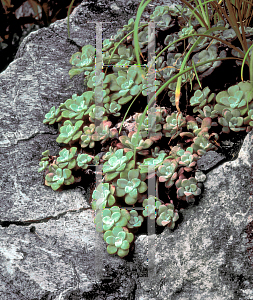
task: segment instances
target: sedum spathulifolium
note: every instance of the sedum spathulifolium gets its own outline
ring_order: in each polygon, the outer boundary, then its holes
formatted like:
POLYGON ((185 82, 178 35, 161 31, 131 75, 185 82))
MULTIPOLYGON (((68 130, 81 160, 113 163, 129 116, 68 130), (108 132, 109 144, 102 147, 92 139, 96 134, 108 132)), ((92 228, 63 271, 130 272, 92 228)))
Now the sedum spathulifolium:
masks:
MULTIPOLYGON (((148 50, 150 42, 148 22, 139 24, 138 34, 141 66, 138 63, 135 50, 136 44, 133 32, 135 22, 134 18, 129 19, 128 23, 113 36, 103 40, 103 67, 99 72, 96 68, 96 48, 91 45, 85 45, 70 57, 69 77, 78 76, 84 79, 84 91, 74 94, 45 112, 43 123, 47 126, 58 126, 59 134, 56 140, 61 148, 58 155, 50 155, 49 149, 43 152, 39 165, 38 172, 45 171, 45 185, 56 191, 61 191, 66 186, 79 182, 79 176, 89 171, 101 173, 102 181, 98 182, 91 195, 91 207, 96 213, 94 219, 96 230, 102 234, 109 254, 115 254, 122 258, 128 255, 134 241, 134 234, 144 223, 145 219, 153 220, 157 226, 167 227, 176 230, 182 203, 194 201, 200 195, 202 186, 198 175, 195 177, 197 160, 211 150, 217 150, 219 134, 252 130, 253 124, 253 85, 248 81, 241 82, 215 93, 207 86, 199 86, 203 78, 208 76, 223 63, 219 61, 203 64, 182 75, 180 107, 186 104, 185 109, 175 111, 177 80, 172 80, 158 96, 160 87, 178 73, 184 59, 185 51, 196 42, 197 37, 189 37, 182 41, 174 42, 191 34, 203 34, 206 30, 189 10, 178 5, 176 7, 156 6, 149 20, 155 22, 156 54, 163 51, 157 59, 154 55, 148 56, 148 50), (155 94, 157 104, 149 106, 145 116, 141 116, 147 104, 147 96, 150 100, 155 94), (149 195, 148 188, 149 180, 153 180, 156 189, 149 195), (175 26, 179 19, 181 26, 175 26), (196 70, 200 81, 196 80, 196 70)), ((193 50, 192 58, 187 61, 187 68, 210 59, 223 58, 227 55, 226 51, 218 49, 222 42, 204 36, 193 50)), ((235 31, 224 21, 220 21, 211 27, 224 26, 227 30, 216 30, 209 33, 229 42, 236 38, 235 31)), ((247 38, 253 35, 253 30, 246 29, 247 38)))

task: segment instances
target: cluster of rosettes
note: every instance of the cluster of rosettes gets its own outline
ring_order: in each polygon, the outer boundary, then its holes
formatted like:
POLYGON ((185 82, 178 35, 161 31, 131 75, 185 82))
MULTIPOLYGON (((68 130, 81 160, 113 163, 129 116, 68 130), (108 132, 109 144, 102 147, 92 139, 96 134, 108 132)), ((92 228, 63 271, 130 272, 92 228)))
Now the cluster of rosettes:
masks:
MULTIPOLYGON (((197 160, 209 150, 216 150, 218 134, 211 131, 213 126, 222 126, 222 132, 249 130, 253 125, 253 85, 248 82, 241 82, 217 94, 211 93, 209 87, 199 90, 195 87, 190 102, 196 117, 184 115, 176 111, 169 114, 165 107, 151 107, 145 117, 138 113, 134 116, 135 128, 126 135, 121 135, 112 125, 110 118, 121 117, 121 107, 139 96, 153 95, 164 82, 178 73, 184 58, 178 50, 183 41, 171 44, 181 37, 186 37, 194 33, 205 34, 206 28, 202 27, 194 29, 198 22, 189 10, 177 5, 173 8, 166 6, 157 6, 150 18, 156 25, 156 29, 164 31, 173 27, 177 19, 181 20, 183 15, 191 18, 192 22, 179 31, 165 35, 164 44, 167 50, 155 60, 153 56, 146 67, 136 65, 135 44, 133 37, 134 21, 133 17, 114 37, 103 41, 102 57, 103 63, 113 67, 108 71, 96 69, 95 48, 91 45, 84 46, 81 52, 74 53, 69 61, 73 68, 69 71, 70 77, 84 73, 87 90, 81 95, 74 94, 71 98, 60 104, 58 108, 54 106, 45 116, 43 123, 51 125, 57 122, 60 133, 56 142, 67 145, 68 149, 61 150, 58 156, 51 156, 48 150, 42 153, 39 172, 46 170, 45 184, 55 190, 59 190, 65 185, 73 184, 77 180, 74 176, 74 171, 86 170, 92 165, 103 164, 103 180, 92 193, 92 209, 96 212, 95 221, 97 231, 103 234, 109 254, 116 254, 122 257, 127 255, 134 239, 133 233, 142 225, 145 217, 156 221, 157 226, 166 226, 173 230, 179 215, 172 199, 168 204, 153 196, 148 195, 147 179, 156 179, 157 187, 163 185, 169 190, 174 188, 177 201, 193 201, 201 192, 201 185, 195 174, 197 160), (111 141, 111 145, 102 158, 85 153, 81 150, 94 151, 97 142, 107 146, 111 141), (161 150, 157 145, 161 140, 173 144, 167 152, 161 150), (147 71, 154 63, 156 67, 156 75, 154 80, 150 82, 147 71), (134 207, 142 204, 142 211, 134 207), (124 204, 125 208, 119 208, 118 203, 124 204), (100 121, 100 125, 95 125, 95 120, 100 121), (124 43, 117 44, 125 37, 124 43), (80 149, 72 146, 78 144, 80 149)), ((219 51, 219 41, 204 37, 194 50, 192 61, 186 62, 188 66, 227 55, 225 50, 219 51)), ((148 53, 149 35, 148 22, 139 28, 138 37, 141 54, 148 53)), ((199 79, 211 74, 222 62, 216 61, 196 67, 199 79)), ((233 29, 212 31, 211 35, 216 35, 225 40, 234 40, 236 35, 233 29)), ((170 102, 175 106, 176 81, 168 85, 170 102)), ((191 82, 194 75, 193 70, 181 76, 182 83, 191 82)), ((196 42, 196 37, 191 36, 187 40, 190 46, 196 42)), ((212 27, 225 25, 224 21, 220 21, 212 27)), ((161 51, 164 46, 160 44, 156 50, 161 51)), ((252 34, 252 30, 245 29, 246 34, 252 34)))
POLYGON ((195 107, 193 112, 198 112, 201 119, 208 118, 212 119, 211 125, 218 125, 213 119, 217 118, 218 122, 222 127, 222 132, 227 133, 231 131, 237 132, 242 131, 247 131, 251 130, 253 124, 251 120, 252 120, 253 99, 253 85, 248 81, 244 81, 230 87, 225 91, 221 91, 215 96, 214 92, 209 96, 210 89, 206 86, 203 91, 197 90, 191 98, 190 100, 190 104, 195 107))

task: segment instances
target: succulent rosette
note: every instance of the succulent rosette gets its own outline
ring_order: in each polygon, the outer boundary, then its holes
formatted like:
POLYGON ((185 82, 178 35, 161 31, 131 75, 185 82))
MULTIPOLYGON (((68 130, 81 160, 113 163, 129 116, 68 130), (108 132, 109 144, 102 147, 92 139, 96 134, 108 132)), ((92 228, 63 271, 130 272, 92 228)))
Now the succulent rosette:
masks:
POLYGON ((120 226, 116 226, 111 230, 109 230, 104 233, 104 239, 107 244, 108 244, 107 248, 107 252, 110 254, 115 254, 116 252, 118 256, 122 257, 126 256, 129 252, 130 244, 133 240, 135 236, 131 233, 129 233, 127 228, 125 226, 124 228, 120 226))
POLYGON ((63 149, 59 152, 60 156, 58 157, 56 162, 60 168, 64 168, 67 167, 69 169, 73 169, 76 165, 76 161, 74 157, 76 153, 77 149, 76 147, 71 147, 70 150, 64 149, 63 149))
POLYGON ((133 209, 129 212, 130 214, 130 219, 127 224, 127 227, 130 228, 136 228, 141 226, 144 219, 141 215, 139 215, 137 211, 133 209))
POLYGON ((197 178, 191 177, 188 179, 183 178, 176 180, 177 194, 178 198, 188 201, 189 200, 195 196, 197 196, 201 194, 201 190, 198 186, 198 183, 196 179, 197 178))
POLYGON ((194 166, 196 165, 196 161, 198 160, 199 156, 195 153, 193 153, 193 148, 188 146, 185 152, 183 149, 180 149, 177 153, 178 156, 177 161, 179 166, 183 167, 184 170, 188 172, 192 171, 194 166))
POLYGON ((100 210, 105 208, 106 206, 110 206, 114 205, 115 201, 114 195, 115 189, 115 187, 114 186, 109 184, 110 183, 100 183, 97 187, 93 192, 92 197, 94 200, 92 203, 92 209, 95 210, 100 209, 100 210))
POLYGON ((181 112, 179 115, 175 112, 166 117, 166 124, 163 125, 163 131, 166 137, 170 137, 173 139, 174 139, 179 135, 182 130, 182 126, 186 125, 185 124, 185 119, 181 112))
POLYGON ((65 185, 69 185, 74 183, 74 177, 72 174, 71 170, 67 169, 62 169, 57 166, 59 165, 54 164, 49 166, 49 174, 48 172, 45 178, 45 184, 46 186, 50 186, 54 191, 60 188, 63 184, 65 185))
POLYGON ((159 207, 162 203, 158 198, 151 195, 146 200, 145 198, 142 204, 145 209, 143 211, 143 215, 144 217, 148 217, 153 220, 156 218, 159 207))
POLYGON ((172 229, 175 227, 175 223, 179 218, 178 212, 174 210, 174 205, 170 203, 171 204, 165 205, 160 205, 158 209, 158 217, 156 221, 157 225, 162 226, 166 226, 172 229))
POLYGON ((168 188, 172 186, 178 175, 176 171, 178 166, 178 164, 176 160, 174 159, 165 159, 162 165, 158 167, 158 171, 157 174, 159 178, 159 182, 165 182, 165 186, 168 188))
POLYGON ((105 181, 110 181, 112 180, 120 174, 120 172, 126 171, 126 172, 133 168, 134 166, 134 162, 135 161, 131 160, 133 156, 133 152, 131 151, 128 152, 124 155, 123 149, 119 149, 104 163, 103 167, 103 171, 105 174, 105 181))
POLYGON ((133 169, 126 173, 126 172, 121 174, 121 178, 117 180, 116 195, 119 197, 124 197, 125 195, 125 203, 129 205, 134 205, 137 201, 138 195, 139 193, 143 193, 147 190, 147 186, 145 182, 140 179, 139 180, 140 171, 137 169, 133 169))
POLYGON ((117 147, 122 148, 123 148, 125 152, 137 150, 137 154, 138 153, 142 155, 147 155, 149 151, 144 149, 146 149, 150 147, 153 143, 154 142, 150 139, 147 139, 143 140, 141 136, 136 134, 138 133, 133 131, 129 133, 128 136, 120 136, 119 139, 121 143, 118 144, 117 147))
POLYGON ((117 206, 113 206, 110 208, 105 208, 102 210, 98 211, 95 218, 96 230, 99 232, 103 232, 111 229, 116 226, 126 226, 131 217, 129 213, 126 209, 122 209, 117 206))
POLYGON ((222 116, 222 112, 225 108, 230 110, 235 109, 239 109, 240 111, 241 116, 243 116, 247 111, 247 103, 250 104, 253 98, 253 92, 252 90, 253 86, 250 82, 244 81, 246 82, 241 82, 228 88, 227 91, 222 91, 217 94, 216 99, 217 104, 213 108, 220 113, 222 116))

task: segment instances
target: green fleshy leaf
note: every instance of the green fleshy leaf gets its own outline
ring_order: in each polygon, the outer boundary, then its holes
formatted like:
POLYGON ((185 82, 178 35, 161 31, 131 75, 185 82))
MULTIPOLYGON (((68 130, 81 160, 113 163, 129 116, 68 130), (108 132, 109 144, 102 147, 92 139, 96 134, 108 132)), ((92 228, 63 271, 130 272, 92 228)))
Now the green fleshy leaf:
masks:
POLYGON ((51 183, 51 187, 55 192, 61 185, 57 183, 53 183, 52 185, 51 183))
POLYGON ((117 252, 118 248, 117 247, 112 245, 108 245, 107 247, 107 251, 109 254, 113 254, 117 252))
POLYGON ((69 179, 71 175, 71 171, 68 169, 63 169, 63 175, 64 179, 69 179))
POLYGON ((139 187, 138 186, 138 191, 139 193, 143 193, 146 192, 147 188, 148 188, 146 183, 142 181, 139 187))

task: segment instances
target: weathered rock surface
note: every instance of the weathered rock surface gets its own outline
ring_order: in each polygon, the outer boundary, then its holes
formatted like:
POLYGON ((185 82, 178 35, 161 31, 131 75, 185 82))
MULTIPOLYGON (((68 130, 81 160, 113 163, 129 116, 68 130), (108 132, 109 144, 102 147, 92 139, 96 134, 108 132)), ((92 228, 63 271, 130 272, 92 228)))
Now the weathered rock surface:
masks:
MULTIPOLYGON (((85 1, 75 9, 70 18, 71 41, 67 39, 66 19, 31 34, 24 40, 15 59, 4 72, 0 74, 0 100, 1 104, 0 127, 0 185, 1 191, 0 226, 0 299, 4 300, 123 299, 208 299, 233 299, 248 300, 253 299, 252 278, 253 273, 246 250, 245 226, 250 222, 249 199, 250 170, 252 158, 252 133, 248 134, 237 160, 222 165, 208 173, 205 183, 205 191, 198 205, 183 211, 183 220, 173 232, 166 228, 162 234, 157 236, 156 259, 157 273, 152 283, 141 277, 146 275, 147 263, 146 246, 148 237, 144 235, 137 237, 133 260, 129 261, 107 254, 105 242, 97 236, 93 222, 93 212, 89 204, 90 190, 79 187, 60 192, 54 192, 51 188, 44 186, 42 173, 37 172, 42 152, 49 148, 52 155, 58 154, 60 147, 55 141, 57 137, 56 127, 43 125, 44 116, 52 106, 57 106, 76 93, 83 92, 83 76, 75 76, 70 80, 68 74, 70 68, 69 59, 82 45, 89 44, 95 45, 95 24, 90 22, 110 22, 103 24, 104 38, 108 38, 131 17, 135 15, 138 1, 104 1, 85 1), (100 267, 100 277, 96 277, 95 263, 100 267)), ((164 1, 152 1, 153 5, 169 3, 164 1)))

